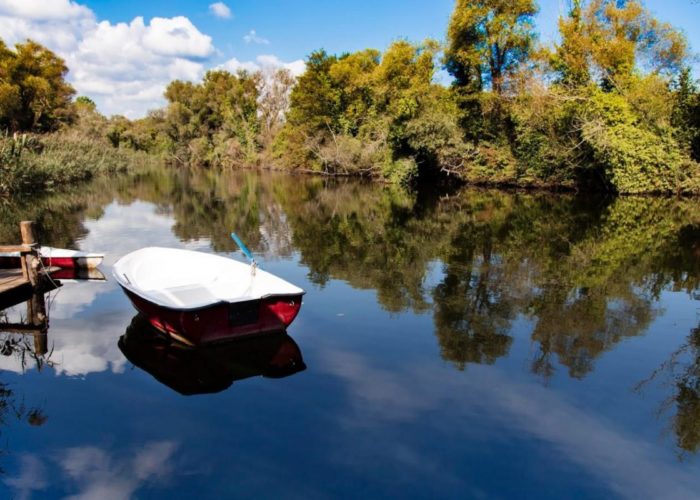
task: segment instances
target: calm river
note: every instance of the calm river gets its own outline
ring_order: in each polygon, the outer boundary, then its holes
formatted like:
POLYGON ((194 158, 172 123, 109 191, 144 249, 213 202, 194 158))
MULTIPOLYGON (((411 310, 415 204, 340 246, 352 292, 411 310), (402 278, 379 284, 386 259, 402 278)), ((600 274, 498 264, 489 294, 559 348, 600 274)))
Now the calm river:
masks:
MULTIPOLYGON (((700 494, 700 204, 697 200, 650 198, 601 199, 477 190, 411 194, 370 184, 249 172, 222 175, 153 170, 132 178, 101 179, 77 190, 13 204, 0 200, 0 244, 18 243, 18 220, 34 219, 42 244, 106 252, 103 282, 66 283, 49 296, 50 325, 46 353, 36 353, 33 337, 0 332, 0 497, 49 498, 77 495, 87 498, 325 498, 329 497, 562 498, 692 498, 700 494), (267 269, 307 290, 300 315, 283 338, 254 340, 200 351, 184 350, 145 334, 130 303, 111 276, 111 265, 128 252, 146 246, 182 247, 244 259, 227 235, 235 229, 267 269), (297 344, 307 369, 286 376, 266 370, 265 355, 272 340, 297 344)), ((0 313, 0 322, 21 322, 27 313, 25 303, 0 313)))

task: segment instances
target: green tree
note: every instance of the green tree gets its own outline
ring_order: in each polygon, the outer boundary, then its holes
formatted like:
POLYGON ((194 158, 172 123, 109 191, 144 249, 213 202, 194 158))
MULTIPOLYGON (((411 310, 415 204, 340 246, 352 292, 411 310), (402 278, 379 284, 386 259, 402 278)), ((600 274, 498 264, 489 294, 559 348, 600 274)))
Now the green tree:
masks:
POLYGON ((167 133, 174 145, 176 158, 186 163, 225 166, 235 162, 255 162, 259 147, 258 136, 260 126, 257 114, 258 110, 258 88, 260 76, 242 71, 235 75, 223 70, 208 71, 201 84, 194 84, 190 82, 174 81, 166 88, 165 96, 169 103, 164 117, 167 133))
POLYGON ((559 81, 567 86, 579 86, 588 84, 590 80, 589 55, 590 51, 590 39, 584 34, 582 0, 573 0, 571 9, 568 16, 561 16, 558 21, 559 32, 561 41, 554 51, 550 56, 550 63, 555 72, 559 73, 559 81))
POLYGON ((696 161, 700 161, 700 94, 696 82, 692 81, 691 69, 687 66, 679 75, 675 83, 674 87, 673 99, 672 124, 675 128, 676 136, 681 146, 688 149, 692 157, 696 161))
POLYGON ((455 84, 471 91, 480 91, 487 85, 498 95, 502 94, 506 88, 509 79, 528 58, 535 38, 534 29, 534 17, 538 10, 534 0, 458 0, 450 20, 448 30, 448 46, 445 54, 446 68, 455 78, 455 84))
POLYGON ((94 101, 90 98, 86 96, 82 95, 78 96, 75 100, 76 105, 85 107, 86 108, 95 111, 96 109, 96 105, 94 101))
POLYGON ((41 132, 55 130, 62 123, 70 122, 73 117, 72 97, 76 91, 64 80, 68 70, 63 60, 46 48, 30 40, 16 44, 14 50, 9 49, 0 39, 0 128, 8 129, 12 131, 34 131, 41 132))
POLYGON ((306 73, 300 77, 291 94, 291 103, 286 125, 277 140, 278 157, 292 168, 309 168, 331 174, 373 176, 394 183, 408 183, 421 171, 425 172, 455 168, 466 155, 458 123, 458 112, 447 90, 433 82, 438 43, 429 40, 419 45, 397 40, 383 54, 371 49, 339 56, 331 56, 322 51, 313 53, 308 60, 306 73))
POLYGON ((660 22, 637 0, 590 0, 584 4, 584 0, 575 0, 568 16, 559 20, 561 41, 551 55, 552 67, 559 73, 561 81, 569 84, 580 85, 588 83, 590 75, 597 75, 605 86, 624 86, 628 78, 639 68, 660 73, 677 74, 687 60, 687 42, 684 36, 667 23, 660 22))

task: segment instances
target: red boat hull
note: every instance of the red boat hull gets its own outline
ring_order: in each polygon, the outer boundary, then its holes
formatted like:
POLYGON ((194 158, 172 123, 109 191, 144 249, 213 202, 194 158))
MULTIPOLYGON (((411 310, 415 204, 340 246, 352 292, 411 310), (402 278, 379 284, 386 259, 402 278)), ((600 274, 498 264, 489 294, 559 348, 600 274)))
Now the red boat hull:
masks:
POLYGON ((284 329, 291 324, 300 310, 303 294, 267 297, 259 300, 231 304, 222 302, 211 306, 194 310, 181 310, 165 308, 144 299, 125 288, 123 288, 135 308, 145 316, 154 328, 190 345, 199 345, 228 340, 234 338, 278 331, 284 329))
MULTIPOLYGON (((63 269, 78 269, 91 267, 93 266, 87 264, 87 259, 84 257, 42 257, 42 263, 47 267, 59 267, 63 269)), ((15 269, 21 267, 20 257, 10 256, 0 256, 0 268, 5 269, 15 269)))

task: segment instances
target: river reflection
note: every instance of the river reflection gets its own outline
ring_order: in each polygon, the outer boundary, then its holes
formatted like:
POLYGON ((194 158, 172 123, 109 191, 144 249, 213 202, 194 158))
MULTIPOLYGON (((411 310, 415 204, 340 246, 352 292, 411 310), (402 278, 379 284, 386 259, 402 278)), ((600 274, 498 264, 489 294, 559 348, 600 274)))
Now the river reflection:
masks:
MULTIPOLYGON (((237 256, 228 234, 235 229, 267 269, 309 290, 303 309, 289 334, 300 341, 310 368, 302 375, 271 384, 254 377, 230 391, 222 391, 234 380, 263 373, 277 346, 297 346, 285 333, 270 344, 204 354, 172 349, 144 331, 114 282, 65 285, 53 302, 49 337, 52 365, 42 372, 1 362, 2 377, 32 398, 46 401, 45 411, 58 437, 49 440, 55 457, 66 457, 76 449, 89 449, 117 461, 146 452, 130 436, 155 446, 167 446, 167 461, 192 466, 217 444, 217 462, 185 478, 149 476, 155 497, 174 491, 210 494, 228 491, 223 481, 235 472, 249 479, 236 482, 238 494, 254 493, 272 471, 300 497, 344 494, 395 495, 572 496, 683 497, 700 488, 695 453, 700 447, 700 396, 698 370, 698 293, 700 273, 700 205, 693 199, 630 197, 613 199, 475 190, 412 193, 366 183, 261 173, 153 169, 134 176, 97 181, 81 189, 28 202, 0 205, 0 243, 13 243, 19 219, 36 219, 42 244, 108 252, 103 271, 128 252, 147 245, 182 247, 237 256), (108 434, 89 420, 111 407, 108 434), (197 398, 179 398, 177 393, 219 393, 197 398), (308 450, 301 461, 289 451, 296 447, 308 450), (233 452, 249 457, 245 464, 232 461, 233 452), (224 417, 236 427, 217 425, 224 417)), ((9 489, 19 496, 24 465, 57 473, 38 490, 47 496, 80 493, 91 487, 87 471, 72 477, 63 461, 41 458, 45 437, 11 423, 9 449, 19 457, 7 465, 9 489)), ((297 347, 298 359, 286 366, 290 374, 304 365, 297 347)), ((129 484, 133 495, 146 483, 129 484)))
POLYGON ((119 341, 119 348, 130 362, 149 373, 160 382, 183 395, 214 393, 227 389, 236 381, 257 376, 269 378, 281 378, 292 375, 306 369, 299 347, 285 331, 271 334, 238 339, 224 343, 196 348, 184 345, 164 337, 153 328, 144 316, 137 314, 119 341))

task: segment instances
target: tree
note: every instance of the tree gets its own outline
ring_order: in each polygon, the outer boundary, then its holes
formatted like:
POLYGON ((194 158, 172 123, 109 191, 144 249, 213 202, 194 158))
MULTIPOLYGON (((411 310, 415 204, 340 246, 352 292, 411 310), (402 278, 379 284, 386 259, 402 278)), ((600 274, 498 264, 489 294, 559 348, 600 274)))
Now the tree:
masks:
POLYGON ((576 85, 585 85, 593 75, 606 87, 624 85, 636 70, 640 69, 662 74, 674 74, 680 71, 687 59, 687 42, 684 36, 667 23, 660 22, 637 0, 591 0, 584 5, 584 0, 574 0, 569 16, 559 20, 561 42, 555 49, 550 61, 561 82, 576 85))
POLYGON ((505 91, 509 79, 528 58, 535 38, 533 21, 538 9, 534 0, 458 0, 451 17, 448 29, 448 46, 445 56, 446 68, 455 79, 455 85, 476 92, 488 85, 499 96, 505 91))
POLYGON ((338 109, 340 104, 338 92, 330 74, 331 67, 337 62, 338 58, 327 54, 323 49, 312 53, 307 60, 305 73, 299 78, 297 84, 291 92, 290 101, 291 105, 287 120, 291 127, 311 131, 325 128, 333 125, 337 118, 338 109))
POLYGON ((175 156, 182 161, 205 165, 226 165, 233 161, 254 162, 259 147, 258 140, 259 124, 258 115, 258 87, 261 76, 243 71, 235 75, 223 70, 214 70, 206 73, 202 83, 196 84, 175 80, 166 87, 165 96, 169 103, 165 115, 165 128, 176 149, 175 156))
POLYGON ((284 123, 286 113, 289 108, 291 90, 296 80, 289 70, 285 69, 279 69, 272 72, 264 73, 260 79, 258 91, 259 95, 258 104, 261 126, 261 142, 264 147, 270 146, 274 138, 279 132, 284 123))
POLYGON ((690 67, 686 67, 680 73, 674 86, 673 107, 671 121, 676 130, 676 136, 682 147, 687 148, 690 152, 692 158, 696 161, 700 161, 700 94, 696 83, 692 79, 690 67))
POLYGON ((590 80, 589 58, 590 46, 590 41, 584 34, 583 25, 582 0, 573 0, 568 17, 560 17, 558 22, 561 41, 550 58, 551 67, 559 74, 559 82, 569 86, 577 86, 586 85, 590 80))
POLYGON ((73 116, 72 97, 76 91, 64 80, 68 70, 63 60, 46 48, 30 40, 15 45, 15 49, 11 50, 0 39, 0 128, 16 131, 36 131, 40 132, 54 130, 62 123, 70 122, 73 116))
POLYGON ((96 109, 96 105, 94 101, 90 98, 86 96, 83 95, 79 96, 75 99, 75 104, 79 106, 82 106, 93 111, 97 110, 96 109))

